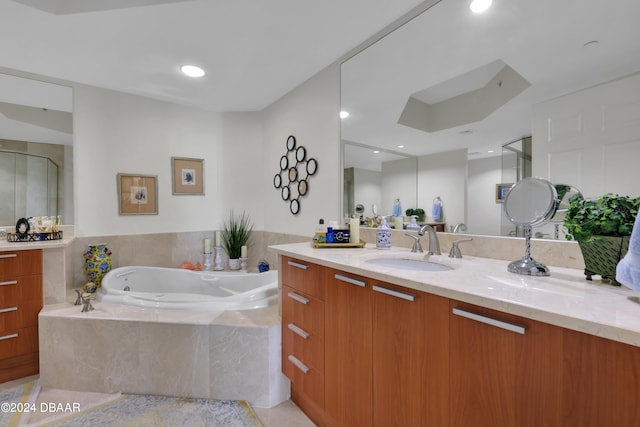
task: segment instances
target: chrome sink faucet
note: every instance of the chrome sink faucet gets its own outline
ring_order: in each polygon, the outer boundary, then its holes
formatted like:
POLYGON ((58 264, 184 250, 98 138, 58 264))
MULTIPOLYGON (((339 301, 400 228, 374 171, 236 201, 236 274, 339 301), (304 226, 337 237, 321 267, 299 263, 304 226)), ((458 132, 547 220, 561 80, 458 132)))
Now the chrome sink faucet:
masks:
POLYGON ((405 235, 414 239, 413 245, 411 251, 413 253, 422 253, 424 252, 420 241, 420 236, 412 234, 406 233, 405 234, 405 235))
POLYGON ((420 229, 418 233, 419 236, 423 236, 426 230, 429 234, 429 246, 428 255, 441 255, 440 246, 438 238, 435 229, 429 225, 425 223, 420 229))

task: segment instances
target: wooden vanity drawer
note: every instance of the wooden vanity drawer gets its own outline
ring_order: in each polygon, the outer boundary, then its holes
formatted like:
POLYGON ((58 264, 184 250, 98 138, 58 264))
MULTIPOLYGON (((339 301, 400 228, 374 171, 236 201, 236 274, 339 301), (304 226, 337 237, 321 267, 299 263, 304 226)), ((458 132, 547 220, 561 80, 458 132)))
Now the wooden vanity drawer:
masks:
POLYGON ((283 286, 282 291, 282 318, 294 323, 308 332, 324 338, 324 302, 312 296, 287 286, 283 286))
POLYGON ((306 364, 320 371, 324 371, 324 341, 322 337, 307 331, 294 321, 283 317, 282 322, 282 337, 283 345, 287 347, 287 352, 294 355, 306 364))
POLYGON ((43 305, 42 286, 41 275, 19 277, 7 284, 0 286, 0 333, 9 330, 19 329, 24 327, 37 325, 37 316, 43 305))
POLYGON ((29 353, 33 353, 38 351, 38 335, 37 326, 32 326, 30 327, 7 331, 0 333, 0 360, 29 353))
POLYGON ((324 406, 324 375, 320 370, 316 369, 312 366, 306 364, 293 354, 288 348, 284 347, 283 350, 282 371, 291 381, 296 393, 302 393, 312 400, 322 409, 324 406))
POLYGON ((18 277, 30 275, 42 275, 42 252, 41 248, 36 250, 12 251, 0 252, 0 285, 5 282, 13 280, 18 277))
POLYGON ((281 268, 282 284, 304 292, 321 300, 325 298, 324 274, 325 268, 315 264, 283 256, 281 260, 282 262, 281 268))

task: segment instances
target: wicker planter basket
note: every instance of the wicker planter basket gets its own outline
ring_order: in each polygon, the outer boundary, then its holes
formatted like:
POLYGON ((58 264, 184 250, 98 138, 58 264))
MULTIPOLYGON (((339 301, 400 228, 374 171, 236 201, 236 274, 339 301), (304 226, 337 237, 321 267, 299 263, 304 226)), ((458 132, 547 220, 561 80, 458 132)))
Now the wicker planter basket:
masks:
POLYGON ((585 264, 585 268, 584 272, 587 280, 592 280, 592 275, 600 275, 603 280, 610 280, 612 285, 620 285, 615 279, 617 265, 620 260, 628 251, 630 236, 619 237, 613 236, 594 236, 594 238, 588 241, 579 243, 585 264))

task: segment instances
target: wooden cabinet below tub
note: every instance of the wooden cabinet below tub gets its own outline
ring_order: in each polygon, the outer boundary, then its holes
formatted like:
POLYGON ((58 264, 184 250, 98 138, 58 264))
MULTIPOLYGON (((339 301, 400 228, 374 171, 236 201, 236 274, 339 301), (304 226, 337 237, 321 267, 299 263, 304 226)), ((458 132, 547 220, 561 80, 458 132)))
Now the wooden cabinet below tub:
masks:
POLYGON ((38 344, 38 314, 43 305, 42 276, 42 249, 32 250, 8 251, 0 252, 0 383, 39 373, 38 344))

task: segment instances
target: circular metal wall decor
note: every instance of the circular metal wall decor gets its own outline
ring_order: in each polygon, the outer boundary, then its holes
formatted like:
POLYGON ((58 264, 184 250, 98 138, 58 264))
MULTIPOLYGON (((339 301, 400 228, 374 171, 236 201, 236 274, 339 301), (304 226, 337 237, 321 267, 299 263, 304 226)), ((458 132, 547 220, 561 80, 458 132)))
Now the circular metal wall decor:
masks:
POLYGON ((302 198, 308 195, 309 191, 309 182, 310 177, 316 174, 318 167, 317 161, 313 158, 307 158, 307 152, 306 148, 302 146, 298 146, 295 136, 291 135, 286 138, 286 152, 280 159, 279 170, 275 175, 273 179, 273 186, 280 191, 282 200, 288 203, 290 211, 293 215, 297 215, 300 211, 302 198))

